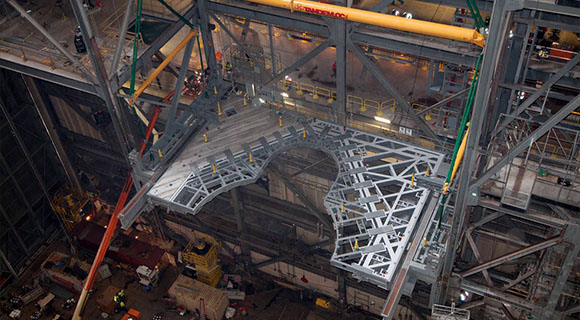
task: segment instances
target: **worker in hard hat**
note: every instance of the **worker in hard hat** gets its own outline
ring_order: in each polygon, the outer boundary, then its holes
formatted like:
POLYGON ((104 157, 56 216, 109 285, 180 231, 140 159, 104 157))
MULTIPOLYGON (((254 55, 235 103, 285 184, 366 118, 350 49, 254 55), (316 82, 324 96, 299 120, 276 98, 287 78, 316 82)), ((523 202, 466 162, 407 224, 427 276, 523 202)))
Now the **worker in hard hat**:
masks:
POLYGON ((232 69, 233 68, 231 63, 228 60, 225 66, 225 70, 227 75, 228 76, 226 77, 231 79, 232 69))

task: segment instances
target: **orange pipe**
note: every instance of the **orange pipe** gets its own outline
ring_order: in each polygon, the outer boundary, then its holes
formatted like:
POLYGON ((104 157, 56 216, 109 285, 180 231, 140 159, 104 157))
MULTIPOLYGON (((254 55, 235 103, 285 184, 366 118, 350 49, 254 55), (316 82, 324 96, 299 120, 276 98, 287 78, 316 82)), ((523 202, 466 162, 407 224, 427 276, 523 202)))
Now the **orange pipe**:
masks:
MULTIPOLYGON (((130 101, 132 105, 137 99, 151 83, 164 69, 176 56, 191 39, 197 34, 197 30, 192 30, 178 45, 166 58, 153 72, 145 81, 135 92, 133 96, 130 101)), ((186 65, 181 67, 187 67, 186 65)))
POLYGON ((318 2, 303 0, 245 0, 250 2, 282 8, 290 10, 292 12, 297 11, 329 17, 344 20, 388 28, 420 34, 448 39, 471 43, 483 47, 485 41, 483 36, 475 30, 425 21, 409 19, 403 17, 334 5, 318 2))
POLYGON ((125 205, 134 182, 130 176, 129 176, 116 205, 114 212, 111 217, 107 226, 107 230, 106 230, 90 270, 73 314, 73 320, 81 320, 80 314, 87 300, 89 291, 90 291, 94 282, 99 267, 105 256, 112 238, 114 236, 118 221, 118 215, 125 205))

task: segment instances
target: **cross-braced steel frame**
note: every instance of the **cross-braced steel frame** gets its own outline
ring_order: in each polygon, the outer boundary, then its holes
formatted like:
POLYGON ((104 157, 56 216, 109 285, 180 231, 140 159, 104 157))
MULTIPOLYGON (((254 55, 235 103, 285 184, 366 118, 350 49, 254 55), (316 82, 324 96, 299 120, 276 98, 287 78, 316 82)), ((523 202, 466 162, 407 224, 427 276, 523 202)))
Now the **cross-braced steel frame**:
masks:
POLYGON ((303 123, 302 131, 290 126, 285 133, 275 132, 271 138, 260 137, 254 144, 242 144, 243 150, 235 155, 228 149, 220 157, 209 157, 202 163, 189 163, 191 171, 179 188, 169 197, 158 197, 155 185, 149 193, 153 201, 180 213, 195 214, 207 203, 221 193, 237 187, 255 182, 270 163, 282 152, 292 148, 309 147, 327 152, 338 163, 339 173, 324 201, 328 213, 332 217, 337 235, 335 250, 331 260, 333 265, 353 273, 354 277, 385 288, 392 278, 421 213, 430 191, 417 183, 417 177, 436 172, 443 161, 443 155, 430 150, 350 128, 318 120, 303 123))

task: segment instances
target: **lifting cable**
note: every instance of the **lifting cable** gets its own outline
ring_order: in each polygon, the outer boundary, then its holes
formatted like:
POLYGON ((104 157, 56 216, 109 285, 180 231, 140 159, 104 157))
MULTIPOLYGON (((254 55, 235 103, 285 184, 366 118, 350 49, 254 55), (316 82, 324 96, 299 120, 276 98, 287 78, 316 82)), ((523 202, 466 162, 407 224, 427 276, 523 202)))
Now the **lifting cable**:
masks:
POLYGON ((484 30, 481 30, 485 28, 485 24, 482 18, 479 10, 475 1, 476 0, 466 0, 467 5, 470 11, 476 27, 479 32, 483 31, 484 30))
MULTIPOLYGON (((196 30, 197 28, 189 21, 184 17, 181 15, 166 2, 163 0, 157 0, 165 7, 176 16, 185 24, 191 28, 192 30, 196 30)), ((199 40, 199 36, 196 36, 196 40, 198 45, 198 47, 200 54, 200 62, 201 70, 204 70, 204 66, 202 57, 200 41, 199 40)))
MULTIPOLYGON (((468 126, 468 119, 474 99, 479 78, 479 68, 483 55, 484 54, 480 54, 477 60, 476 66, 474 70, 474 76, 470 87, 465 109, 463 113, 460 128, 459 128, 453 153, 448 173, 445 181, 438 214, 438 224, 437 229, 440 230, 441 226, 444 208, 448 197, 448 188, 452 182, 451 178, 456 174, 454 168, 460 146, 464 137, 466 127, 468 126)), ((438 240, 439 233, 437 233, 436 237, 438 240)))

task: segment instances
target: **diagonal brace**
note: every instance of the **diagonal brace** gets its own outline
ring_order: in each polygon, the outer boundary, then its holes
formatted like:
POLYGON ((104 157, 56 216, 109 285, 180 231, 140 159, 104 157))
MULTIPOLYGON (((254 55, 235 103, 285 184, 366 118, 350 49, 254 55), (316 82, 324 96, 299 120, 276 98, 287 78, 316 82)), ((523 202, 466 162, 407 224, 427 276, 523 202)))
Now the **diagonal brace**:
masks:
POLYGON ((474 192, 482 183, 486 181, 512 160, 518 155, 529 147, 529 145, 545 134, 556 125, 563 120, 573 111, 580 106, 580 94, 579 94, 546 121, 531 134, 516 145, 510 149, 510 151, 500 159, 482 175, 470 184, 469 188, 470 188, 469 192, 474 192))
POLYGON ((473 267, 460 273, 460 275, 464 278, 474 274, 497 266, 504 263, 517 259, 552 246, 559 244, 562 240, 562 236, 557 236, 541 242, 525 248, 509 253, 473 267))
POLYGON ((373 75, 383 87, 391 94, 398 104, 406 111, 425 134, 434 140, 437 145, 442 145, 441 141, 425 120, 417 115, 403 96, 398 91, 392 83, 387 79, 373 62, 367 57, 359 46, 350 41, 348 43, 349 50, 353 52, 362 63, 373 75))
POLYGON ((296 70, 298 68, 315 57, 331 45, 331 40, 328 39, 310 52, 298 60, 290 66, 286 68, 279 74, 265 84, 265 87, 275 83, 296 70))
POLYGON ((271 164, 270 168, 277 177, 282 180, 285 185, 298 197, 310 212, 317 216, 320 221, 327 227, 331 230, 333 230, 333 227, 329 220, 329 216, 325 214, 318 210, 314 204, 295 184, 285 177, 283 173, 273 164, 271 164))

